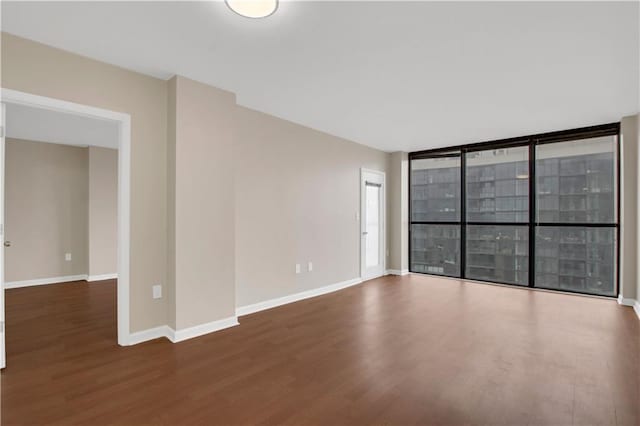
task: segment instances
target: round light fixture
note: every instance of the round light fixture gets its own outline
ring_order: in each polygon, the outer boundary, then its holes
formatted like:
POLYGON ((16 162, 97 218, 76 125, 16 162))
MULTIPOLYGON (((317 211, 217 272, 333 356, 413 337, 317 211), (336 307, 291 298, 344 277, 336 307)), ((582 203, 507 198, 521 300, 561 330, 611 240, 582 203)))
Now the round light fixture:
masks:
POLYGON ((250 18, 263 18, 272 15, 278 9, 278 0, 225 0, 225 2, 230 9, 239 15, 250 18))

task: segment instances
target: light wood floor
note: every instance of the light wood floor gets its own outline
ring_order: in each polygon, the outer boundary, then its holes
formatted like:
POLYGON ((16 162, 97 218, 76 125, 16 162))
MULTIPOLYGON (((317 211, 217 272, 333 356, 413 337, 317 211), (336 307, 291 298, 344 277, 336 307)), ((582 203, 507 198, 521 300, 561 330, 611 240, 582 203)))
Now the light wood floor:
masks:
POLYGON ((381 278, 342 291, 240 318, 240 326, 177 344, 159 340, 125 348, 116 346, 115 282, 59 284, 6 291, 8 367, 2 372, 2 424, 173 424, 288 424, 295 425, 392 424, 612 425, 639 425, 640 324, 632 309, 619 306, 616 301, 516 289, 413 275, 381 278))

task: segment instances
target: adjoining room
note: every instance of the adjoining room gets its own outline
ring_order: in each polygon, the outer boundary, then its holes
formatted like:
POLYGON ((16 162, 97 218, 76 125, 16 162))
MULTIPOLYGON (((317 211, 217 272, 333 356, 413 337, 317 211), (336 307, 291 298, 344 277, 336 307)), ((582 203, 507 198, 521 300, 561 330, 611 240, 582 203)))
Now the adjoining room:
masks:
POLYGON ((5 149, 5 161, 7 165, 5 176, 5 246, 11 250, 5 250, 5 288, 15 288, 86 279, 90 282, 117 278, 117 198, 118 128, 115 124, 9 103, 6 111, 7 133, 5 149))
MULTIPOLYGON (((9 335, 10 354, 31 353, 38 347, 46 351, 51 350, 52 342, 78 350, 83 347, 61 339, 60 335, 69 337, 96 334, 103 337, 108 344, 118 342, 115 323, 118 240, 118 126, 110 122, 7 101, 5 115, 6 123, 4 193, 4 283, 7 309, 5 320, 9 327, 24 331, 9 335)), ((74 350, 69 355, 78 355, 74 350)))

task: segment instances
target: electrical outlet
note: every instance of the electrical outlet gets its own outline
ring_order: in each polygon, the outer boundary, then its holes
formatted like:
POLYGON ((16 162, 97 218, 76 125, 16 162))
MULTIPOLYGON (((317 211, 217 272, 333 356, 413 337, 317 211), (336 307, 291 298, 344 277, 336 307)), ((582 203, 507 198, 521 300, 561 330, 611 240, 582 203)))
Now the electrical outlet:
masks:
POLYGON ((310 273, 313 269, 313 264, 312 262, 308 262, 308 270, 310 273))
POLYGON ((295 269, 296 274, 300 274, 301 272, 301 266, 300 264, 296 264, 295 269))
POLYGON ((72 259, 72 254, 70 253, 65 253, 65 261, 71 261, 72 259))
POLYGON ((152 288, 153 293, 153 297, 154 299, 158 299, 162 298, 162 289, 161 285, 154 285, 152 288))

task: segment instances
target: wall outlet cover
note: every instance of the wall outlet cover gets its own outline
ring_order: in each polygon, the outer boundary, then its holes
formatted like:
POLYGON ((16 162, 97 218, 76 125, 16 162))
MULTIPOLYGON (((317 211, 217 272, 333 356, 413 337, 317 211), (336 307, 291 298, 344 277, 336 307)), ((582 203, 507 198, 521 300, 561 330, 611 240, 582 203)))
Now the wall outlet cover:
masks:
POLYGON ((72 254, 70 253, 65 253, 65 261, 71 261, 72 259, 72 254))
POLYGON ((162 297, 162 286, 160 285, 155 285, 152 287, 153 291, 153 297, 154 299, 158 299, 162 297))
POLYGON ((301 266, 300 264, 296 264, 295 266, 295 270, 296 274, 300 274, 301 272, 301 266))
POLYGON ((308 262, 308 270, 310 273, 313 269, 313 264, 312 262, 308 262))

